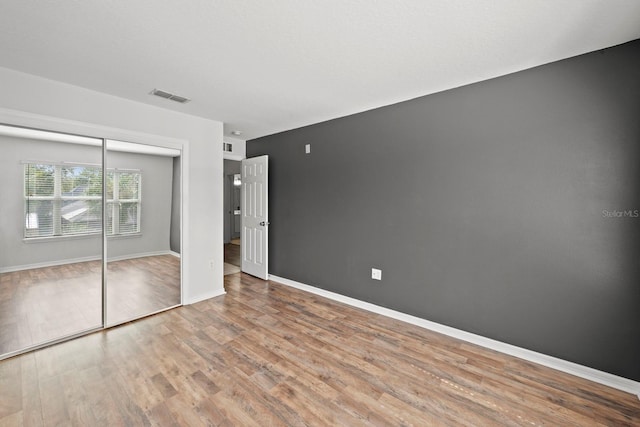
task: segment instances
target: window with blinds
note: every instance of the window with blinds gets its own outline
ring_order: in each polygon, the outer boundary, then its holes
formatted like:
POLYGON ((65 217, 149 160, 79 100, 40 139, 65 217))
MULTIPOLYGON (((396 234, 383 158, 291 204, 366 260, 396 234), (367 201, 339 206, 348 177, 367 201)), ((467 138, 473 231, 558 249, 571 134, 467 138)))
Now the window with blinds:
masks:
POLYGON ((107 171, 107 235, 131 234, 140 232, 140 202, 141 176, 139 172, 123 171, 107 171))
MULTIPOLYGON (((24 173, 25 195, 25 215, 24 234, 25 238, 65 236, 102 233, 102 168, 88 165, 66 165, 35 163, 25 163, 24 173)), ((140 171, 111 170, 107 169, 107 235, 122 235, 140 233, 141 175, 140 171)))

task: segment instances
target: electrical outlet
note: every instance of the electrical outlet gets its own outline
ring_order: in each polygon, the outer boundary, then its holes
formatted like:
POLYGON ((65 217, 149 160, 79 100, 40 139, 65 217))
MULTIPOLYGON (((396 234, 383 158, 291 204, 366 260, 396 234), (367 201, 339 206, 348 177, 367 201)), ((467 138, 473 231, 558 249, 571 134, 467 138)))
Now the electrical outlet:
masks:
POLYGON ((371 271, 371 278, 375 280, 381 280, 382 278, 382 272, 380 269, 372 268, 371 271))
POLYGON ((311 146, 310 144, 306 144, 305 147, 305 153, 308 154, 311 152, 311 146))
POLYGON ((214 260, 210 260, 209 263, 210 269, 213 270, 214 270, 214 264, 215 266, 214 260))

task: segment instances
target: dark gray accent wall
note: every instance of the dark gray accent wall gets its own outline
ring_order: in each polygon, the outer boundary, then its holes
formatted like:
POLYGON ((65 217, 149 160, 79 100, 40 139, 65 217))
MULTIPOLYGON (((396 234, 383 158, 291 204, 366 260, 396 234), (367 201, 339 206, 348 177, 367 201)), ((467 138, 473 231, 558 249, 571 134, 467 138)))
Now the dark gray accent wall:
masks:
POLYGON ((635 380, 640 380, 640 175, 640 40, 623 45, 441 93, 247 142, 247 156, 270 155, 270 273, 635 380), (382 281, 370 280, 370 268, 382 268, 382 281), (304 144, 311 144, 311 154, 305 154, 304 144))

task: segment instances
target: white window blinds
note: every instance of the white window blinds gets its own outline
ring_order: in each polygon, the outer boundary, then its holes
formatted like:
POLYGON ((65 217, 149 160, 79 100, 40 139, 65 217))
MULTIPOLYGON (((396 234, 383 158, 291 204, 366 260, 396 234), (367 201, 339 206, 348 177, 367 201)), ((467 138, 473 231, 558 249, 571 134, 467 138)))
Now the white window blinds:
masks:
MULTIPOLYGON (((102 171, 100 167, 84 165, 65 165, 38 163, 25 163, 24 175, 25 191, 25 223, 24 234, 25 238, 94 234, 102 232, 102 171)), ((140 233, 141 171, 107 170, 107 235, 133 234, 140 233)))

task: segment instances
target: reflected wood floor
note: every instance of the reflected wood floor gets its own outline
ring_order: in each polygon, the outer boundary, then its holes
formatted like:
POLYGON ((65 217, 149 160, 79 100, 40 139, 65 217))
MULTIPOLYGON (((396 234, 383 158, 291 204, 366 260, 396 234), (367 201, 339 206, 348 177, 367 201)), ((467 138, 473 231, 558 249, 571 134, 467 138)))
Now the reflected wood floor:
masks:
POLYGON ((406 426, 445 425, 555 425, 640 425, 640 403, 637 397, 385 317, 357 309, 270 281, 264 281, 242 274, 225 276, 226 295, 172 310, 131 323, 0 362, 0 425, 97 425, 340 426, 399 425, 406 426))
MULTIPOLYGON (((0 355, 101 326, 102 318, 101 261, 91 261, 51 267, 40 268, 0 274, 0 355)), ((108 302, 107 318, 109 324, 115 324, 180 303, 180 259, 171 255, 163 255, 110 262, 108 266, 107 298, 108 302)))

